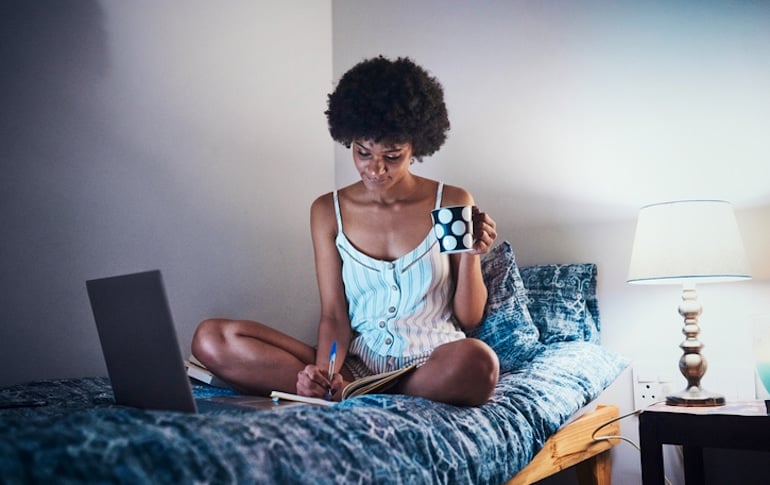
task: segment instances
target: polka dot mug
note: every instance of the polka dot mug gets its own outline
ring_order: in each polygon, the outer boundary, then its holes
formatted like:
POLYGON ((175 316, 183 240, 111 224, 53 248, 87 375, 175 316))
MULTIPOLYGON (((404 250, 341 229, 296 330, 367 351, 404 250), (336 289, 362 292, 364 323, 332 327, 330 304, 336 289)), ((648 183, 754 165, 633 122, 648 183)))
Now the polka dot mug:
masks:
POLYGON ((472 250, 474 241, 473 237, 472 206, 449 206, 436 209, 431 212, 433 223, 433 227, 434 233, 440 244, 440 251, 443 253, 455 253, 466 252, 472 250))

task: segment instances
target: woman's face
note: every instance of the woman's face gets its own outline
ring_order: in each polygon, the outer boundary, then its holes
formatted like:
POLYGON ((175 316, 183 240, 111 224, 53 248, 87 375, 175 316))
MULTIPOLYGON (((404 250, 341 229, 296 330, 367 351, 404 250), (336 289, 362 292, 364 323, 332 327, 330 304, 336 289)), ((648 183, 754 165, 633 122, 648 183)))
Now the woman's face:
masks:
POLYGON ((356 140, 352 147, 354 162, 363 182, 367 188, 377 190, 389 188, 408 174, 412 159, 412 146, 410 142, 398 143, 387 142, 377 143, 371 140, 356 140))

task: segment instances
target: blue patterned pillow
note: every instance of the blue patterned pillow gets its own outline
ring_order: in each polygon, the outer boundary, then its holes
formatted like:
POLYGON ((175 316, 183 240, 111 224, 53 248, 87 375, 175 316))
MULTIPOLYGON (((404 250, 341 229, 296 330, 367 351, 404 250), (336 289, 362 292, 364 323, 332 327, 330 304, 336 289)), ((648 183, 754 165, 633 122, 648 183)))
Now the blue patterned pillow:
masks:
POLYGON ((597 269, 595 264, 587 263, 583 264, 541 265, 523 268, 521 273, 528 297, 527 304, 532 318, 540 332, 540 340, 545 344, 568 341, 584 341, 599 343, 600 320, 596 292, 596 283, 597 269))
POLYGON ((488 298, 484 318, 481 324, 472 331, 468 332, 468 336, 480 339, 489 345, 498 355, 501 372, 508 372, 516 369, 528 362, 544 348, 539 339, 539 333, 531 318, 526 305, 526 294, 510 243, 506 240, 490 251, 482 261, 482 272, 488 292, 488 298))

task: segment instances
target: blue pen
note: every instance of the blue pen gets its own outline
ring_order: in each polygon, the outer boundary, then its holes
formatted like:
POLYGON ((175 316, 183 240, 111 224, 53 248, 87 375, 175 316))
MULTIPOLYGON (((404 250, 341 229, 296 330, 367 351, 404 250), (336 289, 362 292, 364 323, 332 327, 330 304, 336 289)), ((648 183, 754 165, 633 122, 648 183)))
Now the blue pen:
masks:
MULTIPOLYGON (((331 383, 334 373, 337 349, 337 341, 335 340, 332 344, 330 351, 329 357, 329 361, 328 378, 330 383, 331 383)), ((331 393, 329 389, 325 396, 327 400, 331 400, 331 393)))

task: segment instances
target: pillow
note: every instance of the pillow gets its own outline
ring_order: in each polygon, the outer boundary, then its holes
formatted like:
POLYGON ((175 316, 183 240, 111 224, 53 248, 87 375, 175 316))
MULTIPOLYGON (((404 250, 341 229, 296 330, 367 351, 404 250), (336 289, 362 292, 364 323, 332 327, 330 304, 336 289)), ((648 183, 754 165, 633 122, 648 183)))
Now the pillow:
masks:
POLYGON ((478 338, 488 344, 496 353, 499 359, 501 372, 508 372, 519 368, 528 362, 545 347, 540 343, 538 329, 534 324, 526 306, 526 294, 510 243, 506 240, 490 251, 482 261, 482 273, 488 292, 488 297, 484 317, 480 325, 466 334, 470 337, 478 338))
POLYGON ((568 341, 586 341, 598 344, 600 326, 598 304, 596 293, 596 283, 597 269, 594 263, 583 264, 541 265, 523 268, 521 274, 528 296, 527 305, 532 318, 540 333, 540 341, 545 344, 568 341))

